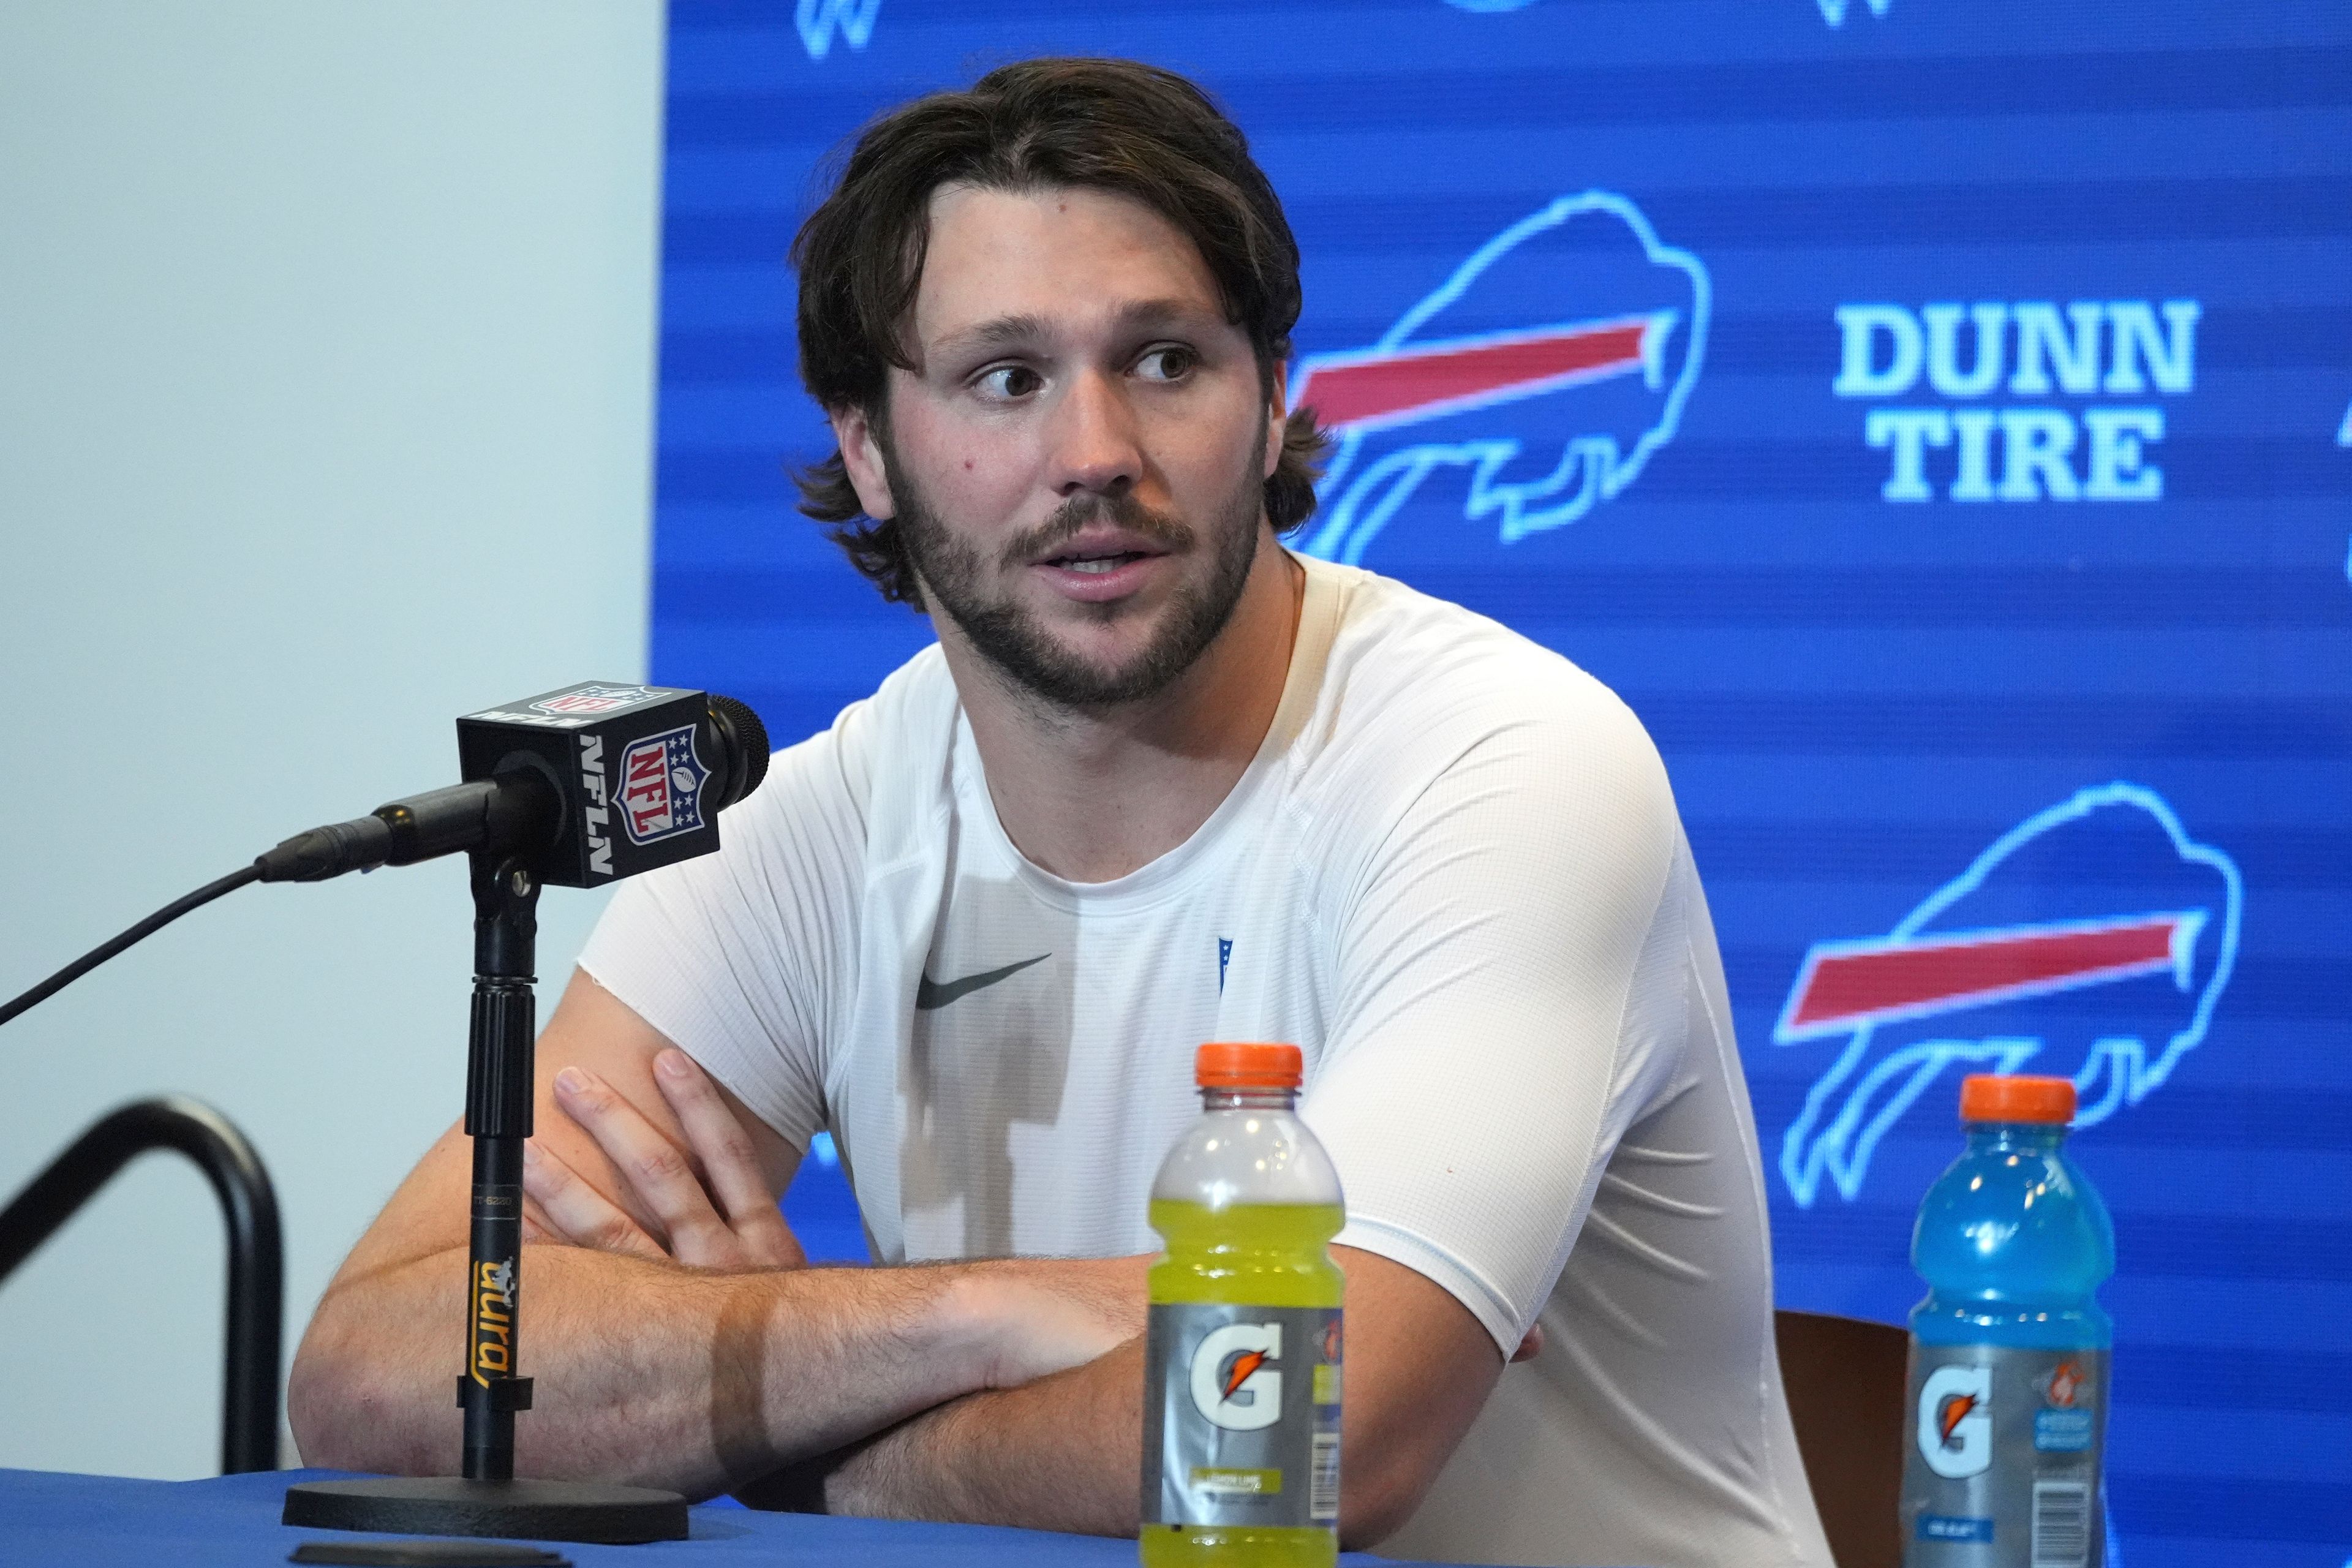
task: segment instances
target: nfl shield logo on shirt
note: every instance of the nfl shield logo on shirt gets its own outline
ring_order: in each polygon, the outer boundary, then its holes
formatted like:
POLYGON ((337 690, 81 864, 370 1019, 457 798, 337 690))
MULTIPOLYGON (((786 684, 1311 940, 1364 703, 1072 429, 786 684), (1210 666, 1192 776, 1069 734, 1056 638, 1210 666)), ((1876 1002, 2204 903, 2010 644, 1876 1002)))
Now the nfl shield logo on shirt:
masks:
POLYGON ((623 825, 632 842, 643 846, 701 827, 700 794, 709 770, 700 763, 695 748, 695 725, 688 724, 633 742, 624 755, 619 798, 623 825))

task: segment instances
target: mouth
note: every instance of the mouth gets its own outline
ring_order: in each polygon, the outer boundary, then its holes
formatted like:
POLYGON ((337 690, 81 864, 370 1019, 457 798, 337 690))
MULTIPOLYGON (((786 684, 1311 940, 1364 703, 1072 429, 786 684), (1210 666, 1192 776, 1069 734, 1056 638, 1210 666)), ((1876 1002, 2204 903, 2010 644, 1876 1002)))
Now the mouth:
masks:
POLYGON ((1128 563, 1145 559, 1156 552, 1135 551, 1116 551, 1101 552, 1073 552, 1049 557, 1040 563, 1050 567, 1088 574, 1107 574, 1128 563))
POLYGON ((1088 528, 1075 537, 1046 547, 1029 564, 1064 595, 1082 602, 1097 603, 1122 598, 1139 590, 1155 570, 1154 563, 1169 557, 1169 548, 1138 533, 1113 528, 1088 528))
POLYGON ((1115 562, 1168 553, 1170 542, 1154 538, 1150 531, 1123 526, 1112 520, 1089 522, 1066 537, 1046 545, 1030 558, 1032 563, 1086 569, 1090 563, 1115 562))

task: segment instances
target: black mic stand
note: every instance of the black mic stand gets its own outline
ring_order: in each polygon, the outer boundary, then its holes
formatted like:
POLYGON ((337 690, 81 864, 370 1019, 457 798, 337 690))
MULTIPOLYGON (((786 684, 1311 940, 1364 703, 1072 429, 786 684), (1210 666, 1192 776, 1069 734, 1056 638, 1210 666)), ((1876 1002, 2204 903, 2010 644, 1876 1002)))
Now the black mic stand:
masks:
POLYGON ((522 1226, 522 1152, 533 1128, 536 908, 540 881, 521 857, 475 852, 468 857, 475 909, 476 969, 469 1029, 466 1130, 473 1142, 473 1181, 467 1272, 467 1361, 456 1384, 464 1424, 463 1478, 394 1478, 297 1483, 288 1490, 282 1522, 305 1527, 420 1534, 484 1536, 603 1543, 685 1539, 688 1531, 685 1499, 669 1491, 601 1484, 513 1479, 516 1414, 531 1406, 531 1380, 518 1376, 522 1226))

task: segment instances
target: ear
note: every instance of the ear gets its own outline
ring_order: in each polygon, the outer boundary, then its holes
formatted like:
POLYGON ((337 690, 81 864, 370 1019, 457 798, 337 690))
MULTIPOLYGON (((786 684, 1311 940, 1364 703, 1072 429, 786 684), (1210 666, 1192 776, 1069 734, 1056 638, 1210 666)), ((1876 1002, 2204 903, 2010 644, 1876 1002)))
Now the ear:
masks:
POLYGON ((842 457, 846 473, 866 515, 879 521, 893 518, 897 510, 891 492, 878 439, 868 415, 861 408, 848 407, 828 415, 842 457))
POLYGON ((1282 460, 1286 430, 1287 405, 1286 383, 1287 361, 1275 363, 1272 370, 1269 391, 1270 408, 1266 448, 1264 458, 1262 479, 1271 479, 1282 460))

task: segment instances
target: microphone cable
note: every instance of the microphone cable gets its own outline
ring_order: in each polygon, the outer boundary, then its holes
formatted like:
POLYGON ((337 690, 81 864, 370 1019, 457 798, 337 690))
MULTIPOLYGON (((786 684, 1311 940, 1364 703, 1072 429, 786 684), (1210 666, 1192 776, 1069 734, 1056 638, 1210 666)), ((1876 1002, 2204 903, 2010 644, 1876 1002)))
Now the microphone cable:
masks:
POLYGON ((172 902, 0 1006, 0 1025, 4 1025, 59 991, 77 979, 185 914, 261 878, 261 868, 250 864, 172 902))

